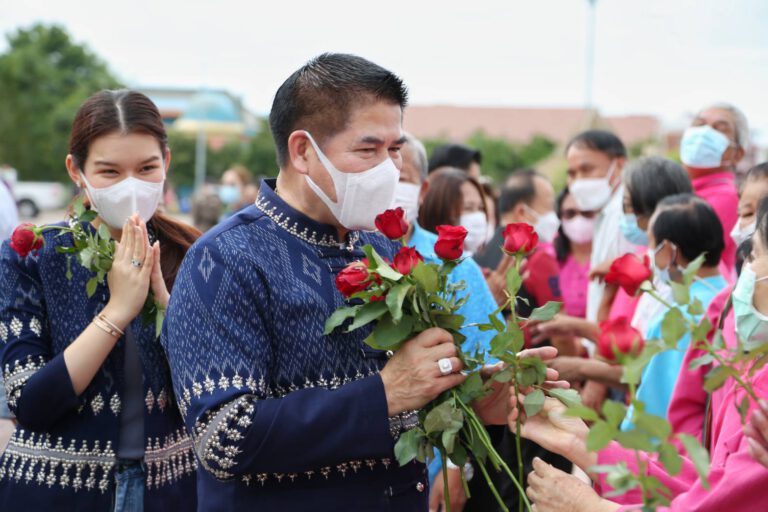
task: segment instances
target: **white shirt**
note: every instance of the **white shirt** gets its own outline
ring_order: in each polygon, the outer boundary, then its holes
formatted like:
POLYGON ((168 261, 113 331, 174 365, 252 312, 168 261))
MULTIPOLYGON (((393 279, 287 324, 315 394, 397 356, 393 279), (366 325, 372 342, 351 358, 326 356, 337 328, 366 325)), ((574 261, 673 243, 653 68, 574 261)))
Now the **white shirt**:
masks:
POLYGON ((7 186, 4 183, 0 182, 0 243, 10 237, 14 229, 18 226, 19 222, 17 206, 13 197, 7 186))
MULTIPOLYGON (((623 213, 623 184, 615 190, 608 203, 599 214, 596 224, 590 262, 592 269, 607 260, 613 260, 626 253, 634 252, 635 246, 625 239, 620 228, 620 220, 623 213)), ((597 280, 592 280, 588 284, 586 317, 589 321, 596 322, 605 287, 604 283, 597 280)))

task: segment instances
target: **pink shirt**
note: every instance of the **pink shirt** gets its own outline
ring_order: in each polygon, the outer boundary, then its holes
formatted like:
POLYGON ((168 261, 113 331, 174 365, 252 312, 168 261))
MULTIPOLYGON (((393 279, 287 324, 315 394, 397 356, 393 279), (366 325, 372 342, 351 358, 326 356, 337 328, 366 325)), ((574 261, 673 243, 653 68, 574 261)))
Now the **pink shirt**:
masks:
POLYGON ((586 300, 588 284, 589 262, 579 263, 570 253, 565 262, 560 262, 560 288, 564 304, 564 310, 568 315, 583 318, 586 316, 586 300))
MULTIPOLYGON (((722 388, 713 393, 711 404, 713 414, 711 427, 712 431, 711 466, 709 478, 711 489, 706 491, 702 486, 692 463, 685 456, 682 471, 676 477, 670 477, 656 457, 642 456, 643 460, 648 464, 648 472, 667 486, 675 497, 670 507, 658 510, 683 511, 768 510, 768 490, 764 484, 768 475, 768 471, 753 460, 749 454, 736 404, 740 403, 745 394, 730 379, 722 388)), ((701 439, 705 417, 706 393, 703 389, 704 377, 712 366, 704 366, 691 371, 687 369, 690 362, 704 352, 689 348, 682 367, 686 370, 686 378, 678 380, 670 407, 669 418, 675 432, 694 435, 701 439)), ((622 461, 626 462, 631 470, 637 470, 633 454, 616 443, 612 443, 598 454, 598 464, 612 464, 622 461)), ((706 314, 715 326, 730 292, 727 288, 713 300, 706 314)), ((635 490, 610 499, 625 506, 620 510, 636 510, 641 501, 639 492, 635 490)), ((768 369, 764 368, 752 379, 753 388, 759 397, 768 397, 768 369)), ((732 311, 725 318, 723 330, 726 346, 733 347, 736 343, 734 318, 732 311)), ((597 486, 601 493, 607 492, 610 488, 602 477, 597 486)), ((750 414, 755 405, 750 404, 750 414)))
POLYGON ((735 244, 730 236, 730 232, 738 220, 738 193, 735 181, 735 175, 731 172, 719 172, 693 179, 692 186, 695 193, 709 203, 715 211, 722 224, 724 237, 725 247, 722 257, 722 262, 729 272, 723 276, 732 283, 735 264, 735 244))

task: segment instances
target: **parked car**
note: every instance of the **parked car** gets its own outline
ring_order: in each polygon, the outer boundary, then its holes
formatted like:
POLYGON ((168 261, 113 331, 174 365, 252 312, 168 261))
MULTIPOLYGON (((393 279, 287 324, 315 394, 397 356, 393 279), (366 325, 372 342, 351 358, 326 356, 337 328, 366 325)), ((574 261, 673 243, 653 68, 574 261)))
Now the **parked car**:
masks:
POLYGON ((12 188, 17 204, 20 216, 27 218, 35 218, 41 211, 54 210, 65 208, 73 196, 69 187, 57 182, 25 182, 19 181, 12 184, 12 188))

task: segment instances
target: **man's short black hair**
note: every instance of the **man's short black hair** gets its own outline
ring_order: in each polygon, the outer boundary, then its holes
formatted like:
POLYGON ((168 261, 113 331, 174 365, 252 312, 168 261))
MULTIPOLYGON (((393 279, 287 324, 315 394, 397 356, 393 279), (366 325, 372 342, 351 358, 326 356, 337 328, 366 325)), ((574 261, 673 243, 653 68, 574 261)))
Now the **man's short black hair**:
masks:
POLYGON ((405 108, 407 101, 407 90, 401 79, 391 72, 363 58, 348 54, 325 53, 311 60, 290 76, 280 87, 275 96, 269 118, 270 127, 276 148, 278 164, 282 168, 288 157, 287 140, 293 131, 301 129, 309 131, 319 144, 343 130, 349 119, 352 109, 372 101, 387 101, 405 108))
POLYGON ((513 210, 518 204, 522 202, 529 205, 533 202, 536 194, 534 179, 536 177, 542 177, 543 176, 531 168, 525 168, 514 171, 509 177, 502 188, 499 200, 499 212, 503 215, 513 210))
POLYGON ((573 146, 586 148, 604 153, 611 158, 626 157, 627 153, 626 149, 623 143, 616 135, 611 132, 603 130, 587 130, 576 135, 566 146, 566 152, 573 146))
POLYGON ((716 213, 709 203, 694 195, 686 193, 667 197, 658 203, 656 216, 652 229, 657 244, 665 240, 675 245, 686 260, 692 261, 700 255, 706 253, 704 265, 712 267, 718 265, 724 248, 723 227, 716 213))
POLYGON ((645 157, 637 160, 628 165, 625 171, 624 182, 630 197, 632 209, 635 215, 648 217, 652 215, 658 204, 663 198, 678 194, 693 193, 692 186, 688 175, 679 163, 660 157, 645 157))
POLYGON ((454 167, 465 171, 469 171, 472 162, 481 163, 481 155, 480 151, 465 145, 459 144, 445 144, 435 148, 429 161, 429 173, 441 167, 454 167))

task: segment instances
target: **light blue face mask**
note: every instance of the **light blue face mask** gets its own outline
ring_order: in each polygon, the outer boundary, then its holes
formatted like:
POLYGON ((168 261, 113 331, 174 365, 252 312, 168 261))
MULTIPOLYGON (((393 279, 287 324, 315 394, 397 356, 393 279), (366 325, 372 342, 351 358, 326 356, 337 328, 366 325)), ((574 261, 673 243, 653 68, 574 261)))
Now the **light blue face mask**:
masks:
POLYGON ((637 219, 635 214, 630 214, 622 213, 620 220, 620 228, 624 237, 633 244, 647 247, 649 243, 647 233, 640 228, 637 223, 637 219))
POLYGON ((235 203, 239 201, 241 196, 240 191, 238 187, 233 185, 223 185, 219 187, 218 192, 220 200, 226 205, 230 205, 235 203))
POLYGON ((767 280, 768 276, 757 278, 749 263, 745 263, 732 294, 732 298, 736 333, 741 343, 760 344, 768 342, 768 317, 757 311, 753 304, 755 284, 760 281, 767 280))
POLYGON ((680 157, 682 162, 689 167, 704 169, 717 168, 721 166, 722 156, 731 143, 727 136, 708 125, 689 127, 684 133, 680 145, 680 157))

